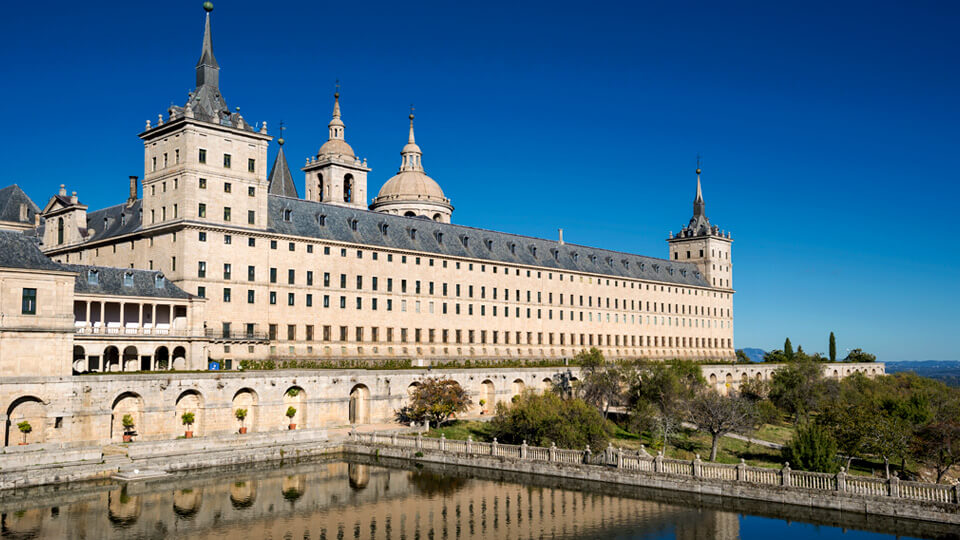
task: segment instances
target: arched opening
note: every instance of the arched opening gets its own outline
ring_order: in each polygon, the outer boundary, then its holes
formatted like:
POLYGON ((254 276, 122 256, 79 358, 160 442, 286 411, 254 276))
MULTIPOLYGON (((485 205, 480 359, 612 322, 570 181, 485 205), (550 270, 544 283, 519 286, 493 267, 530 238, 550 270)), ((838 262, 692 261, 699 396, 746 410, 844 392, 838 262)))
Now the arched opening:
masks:
POLYGON ((351 390, 349 397, 348 415, 350 424, 362 424, 370 422, 370 393, 368 387, 362 384, 357 384, 351 390))
POLYGON ((513 381, 511 388, 513 397, 522 394, 525 388, 525 384, 522 380, 518 378, 513 381))
POLYGON ((182 427, 185 432, 192 432, 193 436, 199 436, 203 434, 204 424, 204 420, 203 399, 202 394, 195 390, 187 390, 179 395, 176 402, 176 416, 175 420, 176 424, 182 427), (183 415, 188 412, 193 414, 193 424, 188 425, 183 423, 183 415))
POLYGON ((133 346, 127 346, 123 352, 123 356, 122 371, 137 371, 139 367, 137 347, 133 346))
POLYGON ((748 382, 748 377, 747 373, 743 373, 741 376, 741 384, 744 384, 748 382))
POLYGON ((166 370, 170 369, 170 356, 169 349, 165 346, 161 346, 156 350, 154 355, 155 361, 155 370, 166 370))
POLYGON ((133 421, 133 425, 130 431, 134 434, 144 427, 142 423, 144 406, 142 397, 136 393, 130 392, 124 392, 117 397, 112 404, 110 429, 109 438, 112 442, 122 442, 125 431, 123 424, 123 419, 125 415, 129 415, 133 421))
POLYGON ((83 347, 76 344, 73 348, 73 370, 74 374, 86 372, 88 368, 85 351, 83 347))
POLYGON ((354 180, 352 175, 348 174, 344 176, 343 196, 343 200, 348 203, 353 202, 354 194, 354 180))
POLYGON ((45 508, 32 508, 4 513, 2 516, 2 531, 5 538, 30 539, 45 537, 42 531, 44 522, 51 512, 45 508))
POLYGON ((238 424, 238 429, 241 434, 249 431, 253 432, 257 431, 258 408, 258 394, 253 390, 249 388, 243 388, 234 395, 232 402, 232 413, 234 418, 238 424), (245 412, 242 415, 237 412, 241 410, 245 412))
POLYGON ((324 180, 322 174, 318 174, 317 179, 317 197, 319 202, 323 202, 325 193, 324 192, 324 180))
POLYGON ((256 483, 252 480, 246 480, 244 481, 237 481, 232 484, 230 488, 230 496, 231 504, 234 508, 239 510, 251 507, 254 503, 256 498, 256 483))
POLYGON ((442 219, 442 218, 441 214, 437 213, 435 213, 432 219, 436 222, 440 222, 442 219))
POLYGON ((105 349, 103 358, 104 362, 104 371, 114 372, 119 371, 121 367, 119 349, 114 346, 110 346, 105 349))
POLYGON ((185 347, 179 346, 174 349, 173 354, 172 369, 177 370, 187 370, 186 353, 185 347))
POLYGON ((30 444, 41 443, 45 441, 46 421, 45 404, 38 398, 34 396, 23 396, 12 402, 7 411, 5 446, 18 445, 24 443, 30 444), (29 431, 25 433, 18 426, 23 422, 29 423, 29 431))
POLYGON ((59 217, 57 225, 57 232, 58 244, 64 244, 64 221, 62 217, 59 217))
POLYGON ((834 369, 833 372, 833 376, 834 378, 839 380, 840 378, 840 374, 838 370, 834 369))
POLYGON ((405 217, 416 217, 416 213, 412 211, 406 211, 404 214, 405 217))
POLYGON ((709 383, 710 385, 715 387, 717 383, 717 378, 715 374, 711 374, 709 377, 709 383))
POLYGON ((292 386, 285 391, 283 397, 283 409, 282 413, 287 421, 287 427, 293 426, 293 429, 303 429, 307 427, 307 397, 303 388, 298 386, 292 386), (287 413, 293 412, 292 416, 287 413), (292 406, 293 411, 289 410, 292 406))
POLYGON ((495 387, 493 382, 488 379, 481 383, 480 398, 484 403, 480 403, 480 408, 482 413, 494 410, 495 409, 496 401, 495 387))
POLYGON ((365 464, 349 463, 348 466, 348 478, 350 487, 355 490, 361 490, 368 486, 370 474, 369 466, 365 464))
POLYGON ((541 382, 541 388, 543 392, 548 392, 552 390, 554 386, 554 381, 550 378, 544 378, 541 382))
POLYGON ((173 510, 179 519, 188 520, 192 520, 199 511, 202 504, 202 488, 198 488, 176 490, 174 493, 173 500, 173 510))
POLYGON ((281 493, 285 501, 293 504, 302 497, 306 489, 306 476, 301 474, 302 475, 288 476, 284 477, 281 484, 281 493))
POLYGON ((126 484, 120 489, 108 492, 108 518, 113 526, 117 528, 127 528, 135 524, 140 515, 141 509, 140 497, 136 495, 128 496, 126 484))

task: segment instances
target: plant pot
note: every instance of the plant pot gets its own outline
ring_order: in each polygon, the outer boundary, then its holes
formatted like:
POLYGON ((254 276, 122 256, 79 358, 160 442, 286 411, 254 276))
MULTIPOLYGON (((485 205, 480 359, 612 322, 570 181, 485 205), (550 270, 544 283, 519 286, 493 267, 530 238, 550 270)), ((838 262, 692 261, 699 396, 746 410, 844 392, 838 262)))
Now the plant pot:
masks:
POLYGON ((288 425, 288 429, 291 430, 295 430, 297 425, 298 424, 292 423, 288 425))
POLYGON ((20 446, 24 446, 28 444, 29 443, 21 442, 17 444, 20 446))
POLYGON ((124 434, 122 437, 124 443, 128 443, 132 442, 132 435, 128 435, 124 434))
POLYGON ((185 431, 185 438, 193 438, 193 431, 185 431))
POLYGON ((240 427, 239 429, 239 433, 242 434, 246 434, 247 432, 248 427, 240 427))

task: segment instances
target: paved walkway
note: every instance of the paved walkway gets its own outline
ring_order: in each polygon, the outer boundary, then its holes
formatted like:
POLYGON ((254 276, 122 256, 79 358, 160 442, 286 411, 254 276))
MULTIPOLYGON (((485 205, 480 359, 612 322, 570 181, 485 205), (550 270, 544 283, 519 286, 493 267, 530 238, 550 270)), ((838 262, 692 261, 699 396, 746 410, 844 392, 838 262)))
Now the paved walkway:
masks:
MULTIPOLYGON (((777 443, 733 433, 729 433, 723 436, 729 438, 730 438, 773 449, 778 450, 782 449, 784 445, 777 443)), ((688 422, 683 422, 682 426, 689 429, 698 429, 696 425, 688 422)))

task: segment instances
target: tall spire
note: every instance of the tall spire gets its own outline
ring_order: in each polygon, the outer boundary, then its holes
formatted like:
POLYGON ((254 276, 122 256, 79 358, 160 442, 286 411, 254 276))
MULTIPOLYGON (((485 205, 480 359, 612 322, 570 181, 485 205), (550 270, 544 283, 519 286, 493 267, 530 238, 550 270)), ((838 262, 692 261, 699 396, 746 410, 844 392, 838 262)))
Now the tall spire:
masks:
POLYGON ((336 83, 336 90, 334 96, 335 99, 332 118, 328 125, 329 133, 329 140, 344 140, 344 128, 345 126, 341 119, 341 114, 339 102, 339 80, 336 83))
POLYGON ((281 137, 277 139, 279 150, 268 177, 268 192, 271 194, 294 198, 300 198, 284 154, 283 147, 285 141, 282 135, 282 127, 281 129, 281 137))
POLYGON ((697 177, 697 186, 693 209, 694 218, 702 216, 705 216, 705 203, 703 198, 700 178, 701 170, 701 159, 699 155, 697 157, 697 167, 696 171, 697 177))
POLYGON ((212 38, 210 14, 213 9, 213 3, 208 1, 203 3, 203 7, 206 12, 205 25, 201 57, 198 61, 196 68, 196 84, 198 88, 206 85, 214 88, 218 88, 219 76, 219 66, 214 55, 212 45, 212 38))
POLYGON ((416 143, 414 133, 414 107, 411 105, 409 117, 410 123, 408 142, 403 148, 401 152, 402 160, 400 171, 416 171, 423 172, 422 162, 421 164, 422 151, 416 143))

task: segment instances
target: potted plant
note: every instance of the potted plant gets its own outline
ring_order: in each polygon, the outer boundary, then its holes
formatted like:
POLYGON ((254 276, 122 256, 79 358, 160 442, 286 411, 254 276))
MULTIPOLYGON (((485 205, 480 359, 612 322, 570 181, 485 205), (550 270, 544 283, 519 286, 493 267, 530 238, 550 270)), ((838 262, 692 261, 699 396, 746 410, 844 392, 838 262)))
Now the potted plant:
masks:
POLYGON ((19 443, 19 445, 27 445, 27 436, 32 430, 32 425, 27 421, 25 420, 18 423, 17 426, 19 430, 23 435, 23 442, 19 443))
POLYGON ((132 438, 135 434, 134 428, 135 424, 133 418, 130 414, 125 414, 122 418, 122 425, 124 430, 123 435, 123 442, 128 443, 132 442, 132 438))
POLYGON ((480 399, 479 402, 480 408, 481 406, 480 415, 483 415, 485 412, 484 406, 486 405, 486 400, 484 399, 480 399))
POLYGON ((246 434, 248 429, 244 426, 244 422, 248 412, 247 409, 240 408, 242 409, 236 409, 235 414, 236 418, 238 419, 241 425, 239 429, 239 434, 246 434))
POLYGON ((289 406, 285 414, 288 417, 290 422, 288 428, 290 430, 296 430, 296 425, 293 420, 298 410, 292 406, 289 406))
POLYGON ((184 412, 181 417, 182 422, 186 427, 185 434, 185 438, 193 438, 193 432, 191 427, 194 423, 195 419, 194 413, 190 412, 184 412))

